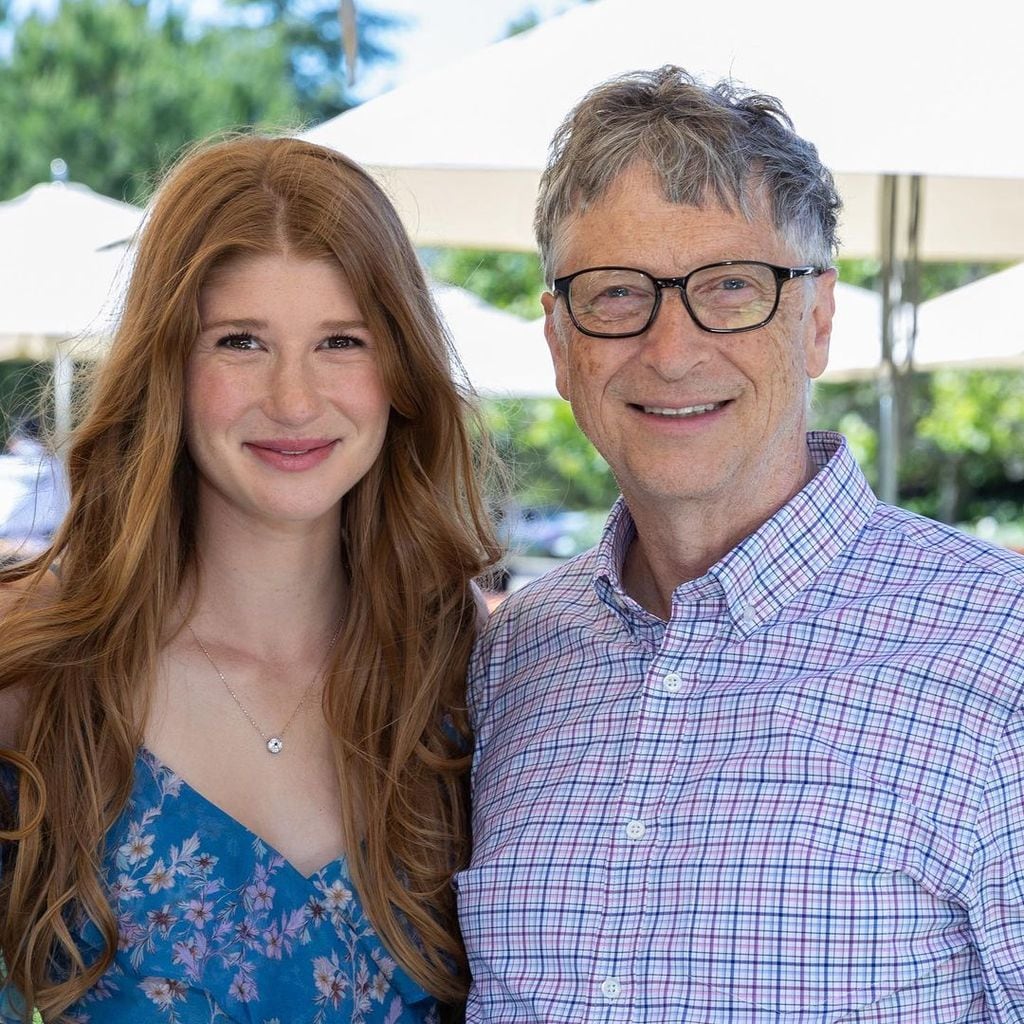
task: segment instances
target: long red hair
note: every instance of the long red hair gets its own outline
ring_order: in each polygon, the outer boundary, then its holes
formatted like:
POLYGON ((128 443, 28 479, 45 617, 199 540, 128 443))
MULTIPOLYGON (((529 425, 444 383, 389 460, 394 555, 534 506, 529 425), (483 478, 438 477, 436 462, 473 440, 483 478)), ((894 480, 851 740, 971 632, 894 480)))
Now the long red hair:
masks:
POLYGON ((293 139, 244 136, 198 147, 179 162, 157 194, 144 224, 118 330, 90 389, 88 402, 69 449, 70 511, 51 548, 38 558, 0 574, 0 583, 20 579, 25 598, 6 616, 0 648, 0 689, 17 686, 27 694, 17 752, 0 752, 21 774, 17 800, 1 824, 4 855, 0 884, 0 943, 11 987, 53 1020, 95 984, 109 964, 118 936, 100 874, 106 834, 126 804, 148 707, 147 683, 184 579, 194 564, 194 469, 182 439, 185 367, 199 327, 198 294, 213 268, 237 256, 287 252, 303 257, 338 260, 380 349, 380 371, 393 405, 382 457, 342 502, 342 564, 350 597, 323 703, 333 736, 350 873, 368 913, 391 954, 428 990, 449 1004, 464 998, 467 980, 449 877, 467 861, 466 782, 469 742, 463 695, 464 673, 478 617, 473 581, 500 557, 480 492, 467 391, 454 376, 451 349, 412 246, 385 194, 365 172, 340 154, 293 139), (93 920, 107 941, 107 956, 85 963, 76 944, 76 921, 93 920), (56 564, 61 574, 56 589, 37 585, 56 564), (374 808, 364 822, 352 809, 374 808))

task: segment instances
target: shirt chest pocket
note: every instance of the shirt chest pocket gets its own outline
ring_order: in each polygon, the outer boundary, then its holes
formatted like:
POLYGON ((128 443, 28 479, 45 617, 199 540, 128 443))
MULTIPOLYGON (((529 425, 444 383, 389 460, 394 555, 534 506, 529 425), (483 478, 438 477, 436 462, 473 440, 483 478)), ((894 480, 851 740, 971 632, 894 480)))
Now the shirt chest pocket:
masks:
POLYGON ((832 764, 796 782, 777 772, 727 770, 682 788, 677 830, 670 823, 653 864, 652 891, 678 893, 675 926, 652 929, 654 945, 672 938, 691 980, 725 995, 728 1000, 802 1018, 800 1011, 846 1012, 880 1002, 938 970, 968 943, 966 915, 947 895, 954 853, 946 838, 911 805, 894 794, 850 774, 849 767, 832 764))

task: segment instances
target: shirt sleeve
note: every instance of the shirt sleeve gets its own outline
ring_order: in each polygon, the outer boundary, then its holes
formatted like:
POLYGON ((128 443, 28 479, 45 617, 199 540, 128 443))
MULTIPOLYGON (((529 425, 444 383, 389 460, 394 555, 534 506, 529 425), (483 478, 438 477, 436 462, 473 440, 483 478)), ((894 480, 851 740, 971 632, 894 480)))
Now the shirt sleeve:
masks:
POLYGON ((495 648, 500 646, 500 636, 504 635, 506 621, 510 611, 507 599, 488 619, 479 631, 469 663, 467 679, 467 700, 471 726, 479 742, 479 731, 482 720, 489 702, 492 668, 496 654, 495 648))
POLYGON ((998 745, 979 811, 976 844, 972 866, 972 891, 971 924, 975 943, 984 971, 988 1019, 994 1024, 1017 1024, 1024 1019, 1024 711, 1018 709, 1010 718, 998 745))

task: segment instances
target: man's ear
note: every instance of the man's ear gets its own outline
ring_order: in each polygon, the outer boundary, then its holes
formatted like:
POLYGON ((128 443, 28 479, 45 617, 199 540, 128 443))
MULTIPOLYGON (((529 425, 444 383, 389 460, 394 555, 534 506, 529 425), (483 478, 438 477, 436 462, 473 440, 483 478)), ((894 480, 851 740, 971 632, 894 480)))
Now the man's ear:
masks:
POLYGON ((813 379, 821 376, 827 366, 833 318, 835 311, 835 299, 834 290, 838 274, 836 268, 831 268, 813 279, 814 293, 813 302, 809 312, 810 326, 804 342, 805 369, 809 377, 813 379))
POLYGON ((545 313, 544 332, 555 371, 556 388, 563 399, 569 400, 567 355, 566 348, 566 340, 563 336, 564 330, 560 330, 556 318, 557 296, 549 292, 542 294, 541 301, 545 313))

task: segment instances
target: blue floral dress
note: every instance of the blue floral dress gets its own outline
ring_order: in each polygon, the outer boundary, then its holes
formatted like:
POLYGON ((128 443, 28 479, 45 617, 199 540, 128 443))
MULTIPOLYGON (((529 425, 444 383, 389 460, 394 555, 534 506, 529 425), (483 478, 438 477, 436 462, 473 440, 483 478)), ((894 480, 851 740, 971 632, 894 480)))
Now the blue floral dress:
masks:
MULTIPOLYGON (((110 836, 105 864, 112 907, 117 917, 120 939, 115 961, 98 985, 68 1011, 68 1019, 79 1024, 334 1024, 437 1024, 437 1003, 391 959, 372 928, 351 885, 344 857, 306 878, 263 841, 194 790, 151 754, 144 750, 138 756, 132 797, 110 836)), ((83 953, 96 956, 102 946, 98 930, 89 923, 82 934, 83 953)))

